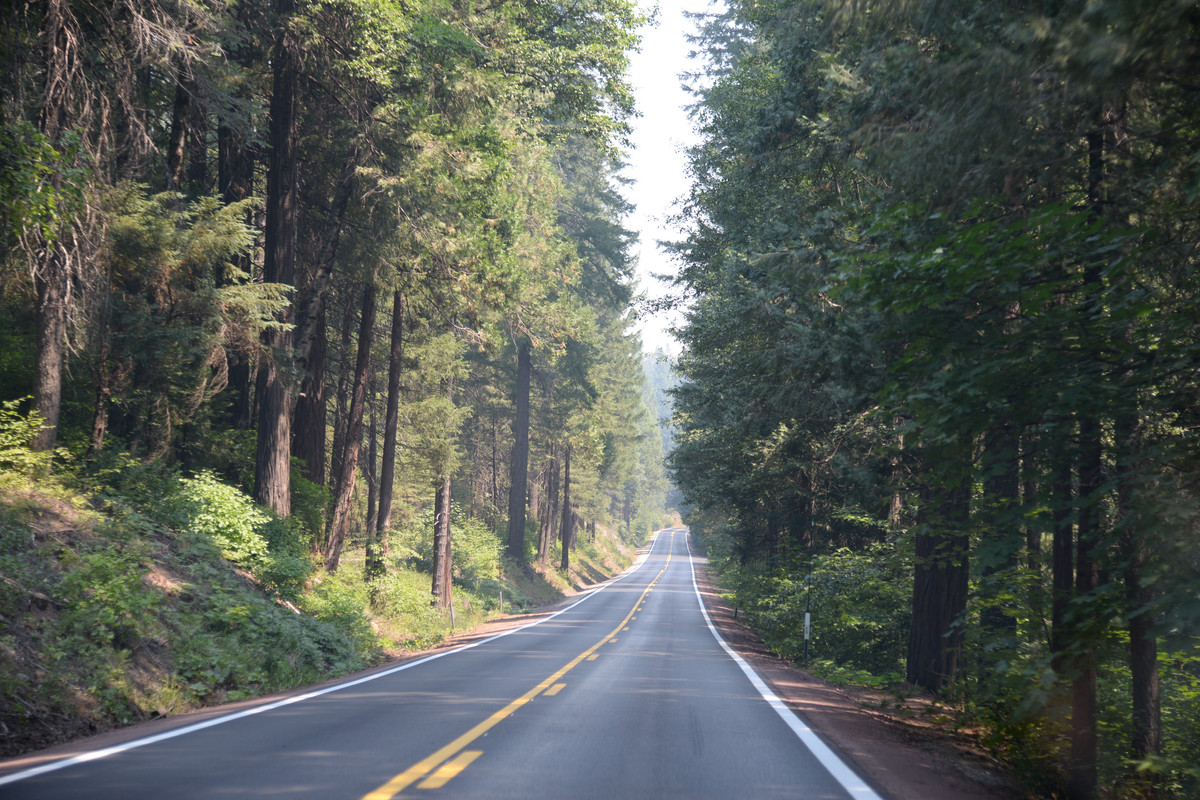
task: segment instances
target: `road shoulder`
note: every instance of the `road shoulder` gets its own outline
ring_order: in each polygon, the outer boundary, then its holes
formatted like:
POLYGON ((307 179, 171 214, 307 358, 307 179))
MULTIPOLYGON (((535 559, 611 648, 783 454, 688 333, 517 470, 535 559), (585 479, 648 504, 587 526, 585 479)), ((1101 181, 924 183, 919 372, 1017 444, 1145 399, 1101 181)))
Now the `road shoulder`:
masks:
POLYGON ((912 707, 921 707, 921 699, 907 701, 909 719, 903 712, 887 713, 885 704, 894 704, 890 693, 854 687, 840 687, 820 679, 769 652, 753 631, 734 618, 734 613, 715 588, 703 557, 695 556, 696 581, 708 613, 724 639, 767 681, 782 701, 799 714, 818 734, 849 760, 892 800, 1021 800, 1027 797, 1006 773, 1003 766, 963 737, 922 720, 919 714, 912 714, 912 707))

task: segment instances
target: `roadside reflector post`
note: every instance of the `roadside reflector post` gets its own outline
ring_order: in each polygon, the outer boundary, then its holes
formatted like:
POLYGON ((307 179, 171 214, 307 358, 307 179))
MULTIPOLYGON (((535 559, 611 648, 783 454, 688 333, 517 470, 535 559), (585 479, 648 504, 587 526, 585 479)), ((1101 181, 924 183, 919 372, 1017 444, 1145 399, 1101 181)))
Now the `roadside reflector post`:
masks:
POLYGON ((806 609, 804 616, 804 660, 806 665, 808 664, 809 656, 809 646, 811 627, 811 613, 806 609))

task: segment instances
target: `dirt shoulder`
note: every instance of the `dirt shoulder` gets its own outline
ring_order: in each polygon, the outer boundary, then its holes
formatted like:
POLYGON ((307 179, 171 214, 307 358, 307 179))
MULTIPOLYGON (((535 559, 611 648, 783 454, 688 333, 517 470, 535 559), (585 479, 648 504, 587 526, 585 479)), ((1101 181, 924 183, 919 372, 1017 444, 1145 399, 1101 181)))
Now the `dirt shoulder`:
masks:
POLYGON ((954 732, 952 718, 930 698, 918 695, 899 698, 893 693, 858 687, 840 687, 812 675, 771 653, 752 630, 735 618, 732 610, 715 588, 702 557, 695 557, 696 579, 708 613, 723 637, 771 686, 778 696, 830 745, 853 762, 878 791, 891 800, 1025 800, 1028 796, 1017 787, 1000 763, 972 743, 969 732, 954 732))

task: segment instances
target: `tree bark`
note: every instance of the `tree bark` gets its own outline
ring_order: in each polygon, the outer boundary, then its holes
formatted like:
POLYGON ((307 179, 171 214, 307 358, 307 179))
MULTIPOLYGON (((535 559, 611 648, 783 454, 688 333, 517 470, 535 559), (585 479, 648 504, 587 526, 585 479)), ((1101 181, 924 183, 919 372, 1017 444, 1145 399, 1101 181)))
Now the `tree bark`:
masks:
MULTIPOLYGON (((253 191, 254 156, 241 134, 226 126, 220 126, 217 133, 218 145, 218 187, 224 202, 230 204, 246 199, 253 191)), ((251 400, 251 354, 241 347, 227 347, 226 356, 229 366, 229 384, 233 396, 229 413, 229 421, 236 429, 245 430, 249 428, 254 417, 251 400)), ((252 267, 249 253, 236 256, 235 265, 244 276, 251 275, 252 267)), ((236 279, 222 271, 216 278, 217 286, 227 285, 246 278, 236 279)))
MULTIPOLYGON (((1129 660, 1131 673, 1132 715, 1131 755, 1136 762, 1162 753, 1161 704, 1157 641, 1155 633, 1156 616, 1153 608, 1156 598, 1153 587, 1144 581, 1144 571, 1149 555, 1139 513, 1135 507, 1133 484, 1136 477, 1140 445, 1137 439, 1136 413, 1127 413, 1117 417, 1114 439, 1122 449, 1120 466, 1122 470, 1118 485, 1118 512, 1121 528, 1121 544, 1126 565, 1124 576, 1130 641, 1129 660)), ((1155 792, 1151 780, 1144 780, 1143 796, 1154 796, 1155 792)))
POLYGON ((556 447, 552 447, 546 470, 545 481, 546 490, 544 494, 544 514, 542 518, 545 523, 544 532, 540 534, 539 543, 540 563, 547 564, 552 544, 558 537, 560 482, 561 467, 556 447))
POLYGON ((964 475, 965 469, 923 483, 918 511, 913 594, 913 613, 908 646, 907 681, 936 692, 953 682, 957 675, 964 636, 961 621, 966 609, 968 578, 969 539, 965 534, 969 518, 970 489, 964 475))
POLYGON ((444 609, 449 607, 452 601, 451 582, 452 545, 451 536, 451 477, 447 475, 440 475, 435 484, 435 502, 432 592, 439 608, 444 609))
POLYGON ((490 476, 491 480, 489 510, 488 512, 491 524, 495 527, 498 515, 500 493, 498 480, 499 468, 499 446, 497 417, 494 408, 491 415, 491 465, 490 476))
POLYGON ((312 347, 323 329, 328 292, 337 256, 340 237, 355 184, 358 150, 355 146, 345 161, 329 210, 325 215, 325 225, 322 231, 316 260, 308 271, 304 286, 296 304, 294 339, 297 363, 302 369, 306 368, 312 347))
MULTIPOLYGON (((987 434, 984 441, 982 510, 986 517, 986 534, 991 540, 992 555, 989 563, 983 564, 982 575, 996 582, 996 576, 1017 566, 1017 559, 1024 542, 1015 512, 1020 500, 1020 479, 1017 443, 1011 424, 1000 421, 987 434)), ((1016 633, 1015 618, 1005 613, 1002 606, 993 602, 982 608, 980 616, 981 625, 995 636, 1016 633)))
POLYGON ((184 168, 186 147, 190 117, 190 95, 186 85, 186 79, 183 67, 176 67, 176 85, 172 111, 171 126, 169 134, 166 155, 166 176, 165 187, 167 191, 174 192, 181 191, 185 173, 184 168))
MULTIPOLYGON (((1076 614, 1074 623, 1075 647, 1069 670, 1072 688, 1072 711, 1067 794, 1070 800, 1094 800, 1098 794, 1097 665, 1091 630, 1095 621, 1093 614, 1076 614)), ((1075 562, 1075 594, 1077 602, 1094 591, 1099 583, 1099 570, 1096 553, 1100 543, 1101 512, 1100 508, 1103 471, 1103 446, 1100 419, 1096 410, 1085 409, 1079 414, 1079 499, 1075 562)), ((1090 214, 1099 221, 1104 215, 1105 131, 1104 109, 1101 103, 1094 111, 1092 128, 1087 135, 1087 191, 1090 214)), ((1085 316, 1080 323, 1084 336, 1080 341, 1089 342, 1087 318, 1101 314, 1098 295, 1102 289, 1099 268, 1090 264, 1084 272, 1080 312, 1085 316)))
POLYGON ((571 479, 570 475, 572 448, 569 442, 565 448, 563 474, 562 519, 560 528, 561 538, 561 548, 560 569, 564 572, 568 572, 570 563, 569 554, 575 543, 574 526, 575 520, 570 498, 570 489, 571 479))
MULTIPOLYGON (((1076 620, 1076 635, 1086 637, 1077 646, 1071 669, 1072 683, 1072 719, 1068 794, 1074 800, 1090 800, 1098 794, 1097 758, 1098 735, 1097 724, 1097 670, 1095 650, 1090 641, 1089 629, 1092 615, 1076 620)), ((1093 416, 1085 415, 1080 422, 1079 430, 1081 443, 1079 478, 1079 501, 1075 583, 1075 598, 1084 598, 1096 589, 1099 583, 1099 572, 1096 551, 1099 546, 1101 512, 1099 507, 1103 465, 1102 433, 1100 424, 1093 416)))
MULTIPOLYGON (((53 450, 56 444, 61 405, 63 373, 66 355, 67 317, 70 289, 70 263, 66 250, 66 235, 61 235, 58 242, 51 242, 39 234, 34 271, 37 311, 33 405, 42 422, 42 427, 31 444, 32 449, 43 452, 53 450)), ((72 20, 66 0, 47 0, 43 14, 43 83, 38 127, 53 146, 58 146, 62 134, 69 125, 70 80, 77 37, 70 27, 72 20)), ((54 190, 62 189, 62 177, 57 173, 51 177, 54 190)), ((60 233, 65 233, 66 225, 60 223, 60 233)))
POLYGON ((518 346, 518 365, 515 392, 514 442, 511 461, 507 553, 518 565, 524 565, 529 445, 529 401, 531 364, 529 338, 522 338, 518 346))
POLYGON ((376 529, 382 551, 380 557, 385 556, 387 551, 387 535, 391 528, 394 490, 398 419, 403 350, 403 334, 405 318, 406 297, 403 291, 397 289, 394 293, 389 362, 388 383, 384 427, 384 438, 380 479, 379 516, 376 529))
POLYGON ((191 97, 184 176, 186 189, 194 196, 201 196, 209 193, 208 157, 208 141, 209 125, 208 104, 205 97, 201 96, 194 80, 189 85, 191 97))
MULTIPOLYGON (((227 124, 218 124, 217 133, 218 161, 217 166, 218 189, 225 204, 234 204, 253 195, 256 152, 248 140, 251 121, 244 118, 237 129, 227 124)), ((249 430, 255 417, 252 401, 252 354, 244 347, 226 347, 226 357, 229 364, 229 381, 232 397, 228 420, 238 430, 249 430)), ((252 272, 251 255, 247 253, 235 256, 235 265, 243 277, 230 276, 222 266, 215 280, 218 286, 248 280, 252 272)), ((234 49, 234 59, 239 66, 249 69, 257 56, 254 48, 243 44, 234 49)), ((239 4, 236 12, 241 23, 247 23, 242 17, 247 14, 246 4, 239 4)), ((247 223, 251 222, 252 212, 246 211, 247 223)))
POLYGON ((322 486, 326 484, 327 407, 326 374, 328 343, 325 326, 325 308, 322 306, 320 326, 308 354, 308 368, 302 380, 299 395, 296 402, 292 427, 292 453, 301 461, 304 476, 307 480, 322 486))
POLYGON ((331 475, 335 477, 341 473, 341 463, 345 450, 352 379, 351 353, 353 342, 353 325, 354 321, 353 294, 347 291, 347 300, 342 318, 341 343, 339 358, 339 372, 335 400, 335 413, 331 460, 331 475))
POLYGON ((377 467, 378 461, 378 445, 377 441, 378 425, 376 405, 377 388, 374 370, 369 370, 367 404, 369 415, 369 425, 367 431, 367 450, 368 454, 365 475, 368 487, 368 494, 366 528, 366 535, 369 541, 373 538, 378 524, 378 507, 379 479, 377 467))
POLYGON ((363 419, 367 382, 370 365, 370 352, 374 328, 376 292, 374 280, 364 288, 358 347, 345 443, 345 451, 340 461, 340 470, 336 478, 336 490, 333 513, 324 555, 326 570, 333 571, 337 569, 348 526, 350 509, 363 434, 363 419))
MULTIPOLYGON (((299 43, 291 27, 291 18, 296 8, 296 0, 274 0, 279 23, 273 56, 273 86, 270 107, 269 141, 271 148, 267 182, 264 281, 292 285, 295 279, 296 187, 296 99, 300 68, 299 43)), ((268 332, 265 337, 269 352, 259 369, 258 389, 259 405, 254 499, 282 516, 290 516, 290 433, 292 390, 290 377, 279 362, 292 359, 292 336, 286 329, 268 332)), ((281 322, 290 322, 290 309, 282 314, 281 322)))

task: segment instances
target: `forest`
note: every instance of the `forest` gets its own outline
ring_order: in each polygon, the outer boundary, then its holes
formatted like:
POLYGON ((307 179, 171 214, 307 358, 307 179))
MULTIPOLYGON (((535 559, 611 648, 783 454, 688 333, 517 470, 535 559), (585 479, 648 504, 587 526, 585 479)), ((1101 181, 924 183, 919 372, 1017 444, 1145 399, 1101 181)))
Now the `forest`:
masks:
POLYGON ((701 142, 689 151, 691 184, 677 209, 681 354, 672 366, 645 356, 633 326, 635 259, 620 168, 634 106, 625 68, 646 12, 628 0, 583 0, 569 5, 521 0, 26 0, 0 10, 0 716, 4 754, 105 727, 322 679, 372 662, 386 645, 426 646, 478 615, 537 602, 536 591, 664 524, 678 487, 691 529, 735 605, 774 650, 829 678, 919 688, 954 706, 1035 796, 1082 800, 1200 796, 1200 733, 1200 300, 1200 8, 1190 0, 734 0, 696 17, 705 67, 690 77, 701 142), (659 430, 669 394, 674 422, 659 430))
POLYGON ((576 558, 601 547, 596 529, 627 547, 667 520, 659 413, 634 322, 633 235, 621 222, 629 207, 618 172, 633 106, 625 71, 643 16, 628 0, 589 0, 566 7, 542 3, 367 0, 50 0, 5 4, 0 21, 0 402, 0 540, 0 679, 6 735, 66 711, 73 690, 93 698, 103 725, 186 707, 195 699, 240 697, 368 662, 389 642, 423 647, 453 628, 455 618, 537 602, 520 588, 569 579, 576 558), (130 682, 130 664, 170 675, 154 699, 130 682), (268 597, 251 598, 237 577, 217 578, 208 556, 231 563, 268 597), (251 666, 244 657, 292 641, 288 664, 251 666), (185 649, 162 656, 162 642, 181 640, 185 649), (26 658, 34 640, 51 644, 26 658))
POLYGON ((1019 0, 1008 2, 925 0, 730 1, 723 10, 697 17, 709 67, 692 77, 702 141, 689 152, 694 183, 681 205, 679 301, 685 305, 671 470, 692 509, 688 519, 734 599, 777 651, 810 661, 821 674, 921 686, 965 710, 982 741, 1012 764, 1037 796, 1068 798, 1190 798, 1200 795, 1200 590, 1199 504, 1200 274, 1200 7, 1181 0, 1019 0), (812 615, 812 639, 804 641, 805 612, 812 615))

